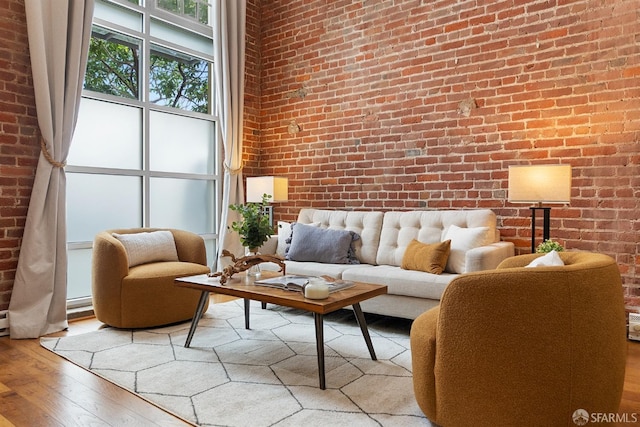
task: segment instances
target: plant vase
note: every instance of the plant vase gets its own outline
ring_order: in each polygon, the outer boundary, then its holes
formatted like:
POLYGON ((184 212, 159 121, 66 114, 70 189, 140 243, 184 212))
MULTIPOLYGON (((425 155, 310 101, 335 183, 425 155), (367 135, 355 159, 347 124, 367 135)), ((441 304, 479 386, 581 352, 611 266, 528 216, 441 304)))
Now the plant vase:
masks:
MULTIPOLYGON (((256 264, 252 266, 247 270, 247 276, 251 278, 259 278, 261 274, 261 269, 259 264, 256 264)), ((245 253, 248 256, 254 256, 259 255, 259 252, 254 248, 246 248, 245 253)))

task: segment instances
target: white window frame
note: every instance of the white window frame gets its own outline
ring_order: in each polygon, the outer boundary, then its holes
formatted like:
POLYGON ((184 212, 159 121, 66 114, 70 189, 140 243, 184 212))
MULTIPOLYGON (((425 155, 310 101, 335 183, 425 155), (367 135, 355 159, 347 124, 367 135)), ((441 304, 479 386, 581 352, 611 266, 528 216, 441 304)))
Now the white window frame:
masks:
MULTIPOLYGON (((83 90, 82 97, 102 101, 140 108, 143 112, 143 163, 141 169, 123 169, 70 165, 65 168, 66 172, 74 173, 129 176, 140 176, 143 181, 143 210, 142 227, 148 227, 150 223, 150 180, 155 177, 204 180, 213 182, 214 204, 210 209, 214 216, 212 232, 200 234, 208 244, 214 244, 209 257, 214 257, 218 243, 218 232, 220 221, 220 208, 222 200, 222 178, 221 174, 222 148, 218 136, 218 118, 215 108, 214 78, 213 67, 210 67, 209 78, 210 91, 209 102, 210 114, 188 111, 149 103, 149 56, 152 45, 157 45, 213 63, 213 46, 209 55, 172 42, 151 36, 151 19, 179 28, 184 31, 192 32, 213 39, 213 29, 209 26, 171 13, 156 7, 154 0, 149 0, 146 6, 136 5, 125 0, 96 0, 96 2, 108 5, 116 5, 140 14, 142 18, 143 31, 139 32, 123 26, 97 18, 93 20, 94 25, 141 40, 139 80, 139 99, 129 99, 87 90, 83 90), (155 111, 206 120, 214 123, 214 153, 215 159, 213 173, 203 174, 151 171, 149 164, 149 117, 151 111, 155 111)), ((67 251, 92 249, 93 241, 67 241, 67 251)), ((70 310, 91 305, 91 296, 79 298, 69 299, 67 305, 70 310)))

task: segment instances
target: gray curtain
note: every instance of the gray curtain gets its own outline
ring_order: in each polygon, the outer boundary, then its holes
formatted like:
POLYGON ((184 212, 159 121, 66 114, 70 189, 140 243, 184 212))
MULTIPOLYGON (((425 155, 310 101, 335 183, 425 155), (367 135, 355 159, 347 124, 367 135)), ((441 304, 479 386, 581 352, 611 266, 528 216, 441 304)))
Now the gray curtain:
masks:
POLYGON ((41 152, 36 171, 9 309, 9 328, 11 338, 32 338, 65 329, 67 325, 66 308, 67 288, 66 217, 66 181, 64 168, 76 123, 90 40, 94 0, 25 0, 28 34, 37 114, 41 137, 41 152))
POLYGON ((228 232, 227 226, 237 219, 237 213, 228 209, 231 204, 244 203, 244 192, 242 176, 243 124, 244 96, 245 60, 246 0, 214 0, 214 62, 217 86, 217 105, 220 135, 224 148, 224 171, 223 200, 221 208, 221 223, 219 233, 219 251, 226 249, 238 255, 242 255, 244 250, 237 235, 228 232))

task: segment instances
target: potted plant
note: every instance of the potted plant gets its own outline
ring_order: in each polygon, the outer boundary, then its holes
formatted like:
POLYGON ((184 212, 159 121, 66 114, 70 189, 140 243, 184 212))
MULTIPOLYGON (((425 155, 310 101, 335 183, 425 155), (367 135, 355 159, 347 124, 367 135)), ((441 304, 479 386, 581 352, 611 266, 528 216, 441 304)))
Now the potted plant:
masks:
MULTIPOLYGON (((234 205, 230 205, 230 209, 239 213, 242 218, 242 221, 234 221, 229 227, 240 235, 240 242, 247 250, 249 254, 256 254, 260 246, 266 242, 275 231, 269 222, 269 218, 264 209, 271 197, 270 195, 263 194, 261 203, 251 203, 234 205)), ((257 276, 260 272, 258 265, 247 273, 257 276)))
POLYGON ((547 239, 541 243, 537 246, 536 251, 538 253, 548 253, 554 250, 558 252, 564 251, 564 247, 557 242, 554 241, 550 239, 547 239))

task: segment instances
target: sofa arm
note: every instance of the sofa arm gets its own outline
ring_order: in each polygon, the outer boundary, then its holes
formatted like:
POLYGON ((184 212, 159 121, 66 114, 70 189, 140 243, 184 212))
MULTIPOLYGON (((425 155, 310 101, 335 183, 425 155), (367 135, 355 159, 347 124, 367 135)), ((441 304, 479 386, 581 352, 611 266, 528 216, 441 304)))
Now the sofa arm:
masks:
POLYGON ((173 235, 179 260, 183 262, 189 262, 207 266, 207 261, 206 248, 202 237, 194 233, 182 230, 171 229, 170 231, 173 235))
POLYGON ((121 292, 121 285, 123 278, 129 274, 128 259, 125 249, 121 242, 112 236, 110 232, 99 232, 94 239, 92 257, 92 296, 94 303, 94 308, 98 314, 103 306, 107 307, 112 304, 118 304, 121 292), (103 304, 96 304, 96 300, 102 303, 103 304))
POLYGON ((278 235, 272 235, 258 250, 260 254, 269 255, 275 255, 277 250, 278 240, 278 235))
POLYGON ((515 255, 514 243, 501 241, 493 243, 492 244, 472 249, 466 252, 465 261, 465 273, 495 269, 504 260, 515 255))
POLYGON ((498 265, 497 269, 510 268, 518 268, 527 266, 531 262, 535 259, 539 257, 545 255, 541 253, 534 253, 532 254, 528 254, 520 255, 516 257, 511 257, 504 260, 498 265))
POLYGON ((435 366, 436 354, 437 326, 439 314, 439 307, 434 307, 417 317, 412 324, 410 334, 410 340, 412 363, 413 382, 415 398, 420 407, 427 417, 431 419, 436 419, 436 389, 435 366))

